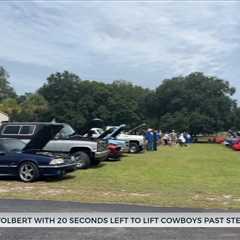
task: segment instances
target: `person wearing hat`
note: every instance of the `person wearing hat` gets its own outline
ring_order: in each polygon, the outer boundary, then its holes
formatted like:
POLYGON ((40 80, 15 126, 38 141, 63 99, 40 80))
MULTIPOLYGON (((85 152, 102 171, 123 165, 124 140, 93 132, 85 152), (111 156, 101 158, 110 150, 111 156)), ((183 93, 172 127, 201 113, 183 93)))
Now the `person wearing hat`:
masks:
POLYGON ((152 151, 153 149, 153 140, 154 142, 153 130, 150 128, 149 128, 146 133, 145 136, 145 138, 147 142, 147 149, 148 151, 152 151))

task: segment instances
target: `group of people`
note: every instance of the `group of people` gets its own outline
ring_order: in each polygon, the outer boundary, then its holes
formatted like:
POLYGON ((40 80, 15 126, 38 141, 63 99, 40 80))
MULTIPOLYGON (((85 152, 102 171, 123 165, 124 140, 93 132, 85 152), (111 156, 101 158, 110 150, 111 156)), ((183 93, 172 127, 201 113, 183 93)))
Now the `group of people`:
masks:
POLYGON ((161 132, 153 129, 148 129, 145 135, 146 145, 146 149, 149 151, 157 151, 157 147, 159 144, 159 142, 161 138, 161 132))
POLYGON ((185 132, 178 134, 173 130, 170 132, 162 133, 161 130, 148 129, 145 135, 146 143, 146 149, 149 151, 155 151, 157 150, 157 146, 160 145, 173 146, 178 144, 181 146, 187 146, 192 143, 192 137, 189 133, 185 132))

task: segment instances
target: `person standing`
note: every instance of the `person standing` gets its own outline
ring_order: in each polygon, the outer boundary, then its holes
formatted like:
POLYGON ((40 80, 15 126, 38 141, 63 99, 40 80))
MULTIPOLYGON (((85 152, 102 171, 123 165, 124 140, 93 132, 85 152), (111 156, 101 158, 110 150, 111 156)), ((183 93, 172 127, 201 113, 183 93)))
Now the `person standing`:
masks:
POLYGON ((148 129, 146 135, 145 133, 145 137, 147 142, 147 149, 148 151, 152 151, 153 149, 153 139, 154 141, 153 137, 153 133, 152 129, 148 129))
POLYGON ((161 144, 161 140, 162 134, 161 130, 158 130, 157 133, 157 145, 159 146, 161 144))
POLYGON ((177 141, 177 135, 175 131, 176 130, 172 130, 171 134, 170 135, 171 137, 171 141, 172 145, 176 145, 177 141))
POLYGON ((163 137, 164 145, 166 145, 166 147, 169 143, 169 134, 167 133, 165 133, 163 137))
POLYGON ((158 141, 158 131, 157 130, 153 130, 153 151, 157 151, 158 141))
POLYGON ((186 140, 187 144, 191 144, 192 142, 192 138, 190 134, 188 133, 186 133, 186 140))
POLYGON ((187 146, 185 136, 184 138, 184 133, 181 133, 179 137, 179 145, 182 146, 187 146))

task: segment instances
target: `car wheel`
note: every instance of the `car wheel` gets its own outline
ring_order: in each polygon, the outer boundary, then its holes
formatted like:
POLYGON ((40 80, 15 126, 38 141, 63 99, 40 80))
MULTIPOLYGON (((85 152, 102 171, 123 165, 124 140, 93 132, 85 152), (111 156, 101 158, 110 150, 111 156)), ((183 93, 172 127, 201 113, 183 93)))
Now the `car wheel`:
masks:
POLYGON ((66 173, 65 174, 65 170, 62 170, 58 176, 57 177, 58 180, 62 180, 64 177, 66 173))
POLYGON ((35 163, 29 162, 25 162, 21 164, 19 168, 19 173, 18 171, 20 179, 24 182, 32 182, 38 178, 39 176, 39 172, 38 168, 35 163))
POLYGON ((93 165, 96 166, 100 164, 102 162, 100 160, 94 159, 93 161, 93 165))
POLYGON ((132 153, 137 153, 139 151, 139 147, 137 143, 130 143, 129 152, 132 153))
POLYGON ((91 164, 90 157, 88 154, 82 151, 78 151, 72 154, 72 156, 73 156, 75 160, 77 165, 76 167, 79 169, 85 169, 89 168, 90 164, 91 164))

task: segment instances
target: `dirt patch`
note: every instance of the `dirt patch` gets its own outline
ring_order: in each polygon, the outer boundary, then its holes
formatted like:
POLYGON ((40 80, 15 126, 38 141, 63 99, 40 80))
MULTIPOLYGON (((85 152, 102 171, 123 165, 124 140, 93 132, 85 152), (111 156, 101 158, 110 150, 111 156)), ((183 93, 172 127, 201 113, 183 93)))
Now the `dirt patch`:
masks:
POLYGON ((1 188, 0 189, 0 193, 5 193, 9 192, 9 190, 1 188))
POLYGON ((127 192, 127 191, 123 189, 122 191, 89 191, 85 189, 76 189, 78 190, 67 189, 63 187, 58 187, 48 186, 46 183, 42 182, 36 182, 29 184, 24 183, 20 182, 9 182, 0 188, 0 194, 8 194, 6 193, 12 194, 16 193, 17 194, 22 193, 20 194, 35 195, 45 195, 49 197, 54 196, 59 196, 65 194, 72 194, 90 196, 105 196, 121 198, 131 197, 135 197, 140 198, 154 196, 156 193, 127 192))
POLYGON ((202 193, 203 194, 197 194, 192 197, 192 200, 197 201, 210 202, 214 202, 219 203, 224 205, 228 205, 234 201, 240 201, 240 199, 239 198, 235 198, 231 195, 210 195, 202 193))

